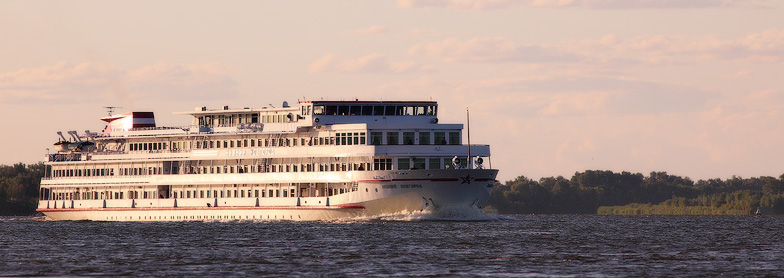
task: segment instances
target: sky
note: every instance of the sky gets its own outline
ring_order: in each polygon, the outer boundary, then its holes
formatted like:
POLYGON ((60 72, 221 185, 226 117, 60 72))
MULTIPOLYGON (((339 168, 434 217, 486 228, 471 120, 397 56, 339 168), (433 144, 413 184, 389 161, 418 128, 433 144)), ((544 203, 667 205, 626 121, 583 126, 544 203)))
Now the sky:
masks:
POLYGON ((47 148, 58 139, 56 131, 102 130, 106 105, 123 107, 117 112, 154 111, 158 125, 177 126, 190 124, 189 116, 171 114, 200 107, 258 107, 302 100, 438 100, 440 123, 465 123, 465 108, 471 110, 471 143, 491 145, 491 166, 500 170, 498 178, 501 182, 523 176, 535 179, 560 175, 568 177, 581 170, 605 170, 649 173, 656 170, 697 179, 782 175, 784 166, 784 0, 401 0, 397 1, 0 1, 0 117, 4 126, 0 136, 0 164, 33 163, 44 160, 47 148))

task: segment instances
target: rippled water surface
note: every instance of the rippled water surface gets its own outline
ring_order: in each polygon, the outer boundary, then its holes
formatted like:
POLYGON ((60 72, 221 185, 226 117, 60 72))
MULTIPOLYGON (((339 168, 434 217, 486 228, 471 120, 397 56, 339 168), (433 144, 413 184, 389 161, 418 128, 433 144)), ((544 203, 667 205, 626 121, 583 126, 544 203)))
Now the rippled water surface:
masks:
POLYGON ((342 277, 395 276, 579 277, 669 276, 744 277, 784 276, 784 217, 768 216, 645 216, 549 215, 474 216, 467 219, 480 221, 444 221, 444 216, 401 215, 334 222, 211 222, 147 223, 81 222, 57 222, 31 218, 0 218, 0 276, 193 276, 197 275, 342 277))

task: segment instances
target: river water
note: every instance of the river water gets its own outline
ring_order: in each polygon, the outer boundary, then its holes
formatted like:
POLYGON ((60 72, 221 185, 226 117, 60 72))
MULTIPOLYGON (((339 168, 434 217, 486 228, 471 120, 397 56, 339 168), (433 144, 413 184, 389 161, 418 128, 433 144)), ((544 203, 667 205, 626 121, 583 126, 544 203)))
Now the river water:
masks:
POLYGON ((420 213, 326 222, 291 222, 285 221, 243 222, 176 222, 172 223, 58 222, 38 218, 8 217, 0 218, 0 276, 191 276, 202 275, 270 277, 291 276, 320 277, 417 276, 444 277, 589 277, 666 276, 743 277, 784 276, 784 217, 774 216, 611 216, 589 215, 517 215, 495 216, 474 212, 453 212, 445 214, 420 213))

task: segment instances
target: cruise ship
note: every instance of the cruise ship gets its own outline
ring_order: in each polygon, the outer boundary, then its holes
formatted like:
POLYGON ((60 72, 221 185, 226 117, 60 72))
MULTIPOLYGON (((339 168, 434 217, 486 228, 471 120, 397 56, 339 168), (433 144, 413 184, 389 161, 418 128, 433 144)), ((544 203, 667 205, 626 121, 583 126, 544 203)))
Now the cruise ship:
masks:
POLYGON ((53 146, 56 152, 47 154, 47 172, 41 183, 38 210, 53 220, 132 221, 199 221, 278 220, 312 221, 373 216, 457 207, 481 207, 489 198, 498 170, 492 168, 489 145, 472 145, 463 143, 463 124, 439 124, 437 102, 433 101, 299 101, 295 107, 285 102, 278 107, 268 106, 259 108, 199 107, 192 111, 173 113, 192 116, 191 124, 174 127, 157 126, 153 112, 133 112, 102 117, 105 127, 101 132, 58 132, 59 140, 53 146))

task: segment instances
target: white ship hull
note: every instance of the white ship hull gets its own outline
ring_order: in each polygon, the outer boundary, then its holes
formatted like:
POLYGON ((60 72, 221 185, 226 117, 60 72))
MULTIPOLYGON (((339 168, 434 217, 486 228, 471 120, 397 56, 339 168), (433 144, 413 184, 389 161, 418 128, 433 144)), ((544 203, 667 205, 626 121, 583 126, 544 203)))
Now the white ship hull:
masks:
MULTIPOLYGON (((132 221, 208 221, 265 220, 317 221, 361 217, 370 217, 387 214, 445 207, 481 207, 488 200, 498 170, 468 169, 444 169, 434 170, 350 172, 325 178, 339 181, 356 182, 357 190, 329 196, 319 197, 300 197, 190 198, 99 200, 49 200, 40 202, 38 210, 53 220, 132 221)), ((259 183, 263 181, 257 179, 275 177, 274 175, 222 175, 232 177, 235 183, 259 183)), ((178 177, 185 183, 194 183, 193 179, 189 177, 178 177)), ((218 177, 209 178, 197 177, 204 182, 214 182, 218 177)), ((171 183, 172 180, 147 180, 154 183, 171 183)), ((277 175, 277 179, 286 179, 286 175, 277 175)), ((308 179, 300 175, 299 179, 308 179)))

